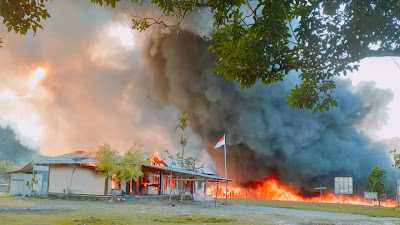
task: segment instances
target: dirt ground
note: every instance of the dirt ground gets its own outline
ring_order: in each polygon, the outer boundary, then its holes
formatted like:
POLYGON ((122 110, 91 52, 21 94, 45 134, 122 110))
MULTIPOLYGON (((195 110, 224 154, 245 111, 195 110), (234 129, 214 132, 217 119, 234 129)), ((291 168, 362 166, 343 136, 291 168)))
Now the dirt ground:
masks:
POLYGON ((219 204, 215 207, 211 201, 206 204, 200 203, 193 203, 189 201, 182 204, 175 202, 170 203, 166 200, 142 199, 136 199, 130 202, 122 202, 118 201, 108 202, 84 201, 76 201, 41 199, 6 197, 0 197, 0 224, 220 224, 224 223, 237 224, 297 224, 301 225, 310 224, 316 225, 345 224, 400 224, 400 219, 391 217, 375 217, 353 214, 321 212, 281 208, 275 208, 259 206, 253 206, 241 204, 230 204, 226 206, 219 204))

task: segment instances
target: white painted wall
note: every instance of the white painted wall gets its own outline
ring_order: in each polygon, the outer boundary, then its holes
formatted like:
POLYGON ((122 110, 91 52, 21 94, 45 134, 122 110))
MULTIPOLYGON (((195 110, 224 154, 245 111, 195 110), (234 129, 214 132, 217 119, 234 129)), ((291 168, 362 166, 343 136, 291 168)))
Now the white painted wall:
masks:
POLYGON ((38 194, 42 193, 42 175, 40 174, 32 175, 34 174, 15 173, 11 175, 11 180, 10 195, 18 195, 29 196, 33 193, 31 191, 26 184, 28 182, 32 183, 32 180, 34 177, 37 182, 38 183, 33 185, 33 191, 37 193, 38 194))
POLYGON ((49 167, 49 184, 48 193, 66 193, 77 194, 100 195, 104 195, 105 187, 106 183, 104 177, 98 177, 97 173, 93 167, 82 167, 78 165, 73 166, 65 165, 57 165, 49 167))

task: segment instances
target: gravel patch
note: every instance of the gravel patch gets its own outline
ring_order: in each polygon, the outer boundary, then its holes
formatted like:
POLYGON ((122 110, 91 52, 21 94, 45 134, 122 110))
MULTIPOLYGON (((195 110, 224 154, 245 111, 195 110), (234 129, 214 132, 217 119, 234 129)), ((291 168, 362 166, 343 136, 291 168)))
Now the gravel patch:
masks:
POLYGON ((0 213, 5 213, 22 214, 48 214, 53 212, 53 211, 48 209, 28 208, 14 209, 16 208, 0 208, 0 213))

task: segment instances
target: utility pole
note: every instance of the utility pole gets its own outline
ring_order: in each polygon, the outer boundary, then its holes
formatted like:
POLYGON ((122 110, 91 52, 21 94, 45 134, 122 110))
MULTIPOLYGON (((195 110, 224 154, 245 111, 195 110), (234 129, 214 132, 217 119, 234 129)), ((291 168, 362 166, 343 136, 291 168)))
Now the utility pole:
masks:
POLYGON ((225 170, 226 186, 226 191, 225 196, 226 194, 225 201, 225 206, 227 206, 227 201, 228 185, 227 171, 226 158, 226 142, 224 145, 224 154, 225 170))
MULTIPOLYGON (((396 186, 395 184, 396 188, 395 192, 396 194, 396 203, 398 207, 399 205, 399 194, 398 192, 400 183, 399 185, 399 183, 397 174, 397 170, 395 169, 395 182, 396 186)), ((396 153, 397 149, 394 150, 389 152, 389 153, 393 153, 394 161, 395 163, 396 161, 396 153)), ((396 166, 394 167, 396 168, 396 166)))
POLYGON ((326 189, 328 188, 326 187, 322 187, 322 184, 319 185, 321 186, 314 189, 319 190, 320 190, 320 201, 322 204, 322 195, 323 191, 321 190, 326 189))

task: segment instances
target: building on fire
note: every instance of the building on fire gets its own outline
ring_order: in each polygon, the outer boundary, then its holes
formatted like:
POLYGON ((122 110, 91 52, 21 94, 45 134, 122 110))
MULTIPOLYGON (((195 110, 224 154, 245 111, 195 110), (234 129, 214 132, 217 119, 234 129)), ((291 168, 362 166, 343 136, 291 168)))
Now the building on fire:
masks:
POLYGON ((99 196, 120 195, 180 195, 182 188, 185 195, 204 195, 207 185, 215 185, 221 183, 225 183, 232 180, 210 174, 202 173, 186 170, 168 165, 166 161, 162 160, 159 154, 154 154, 149 157, 148 164, 142 166, 142 171, 144 175, 135 181, 124 181, 118 182, 115 176, 108 178, 100 177, 95 169, 96 161, 94 158, 94 153, 89 153, 81 151, 76 152, 55 157, 46 157, 42 156, 17 171, 10 172, 11 176, 11 180, 10 195, 30 195, 34 193, 43 195, 52 194, 89 195, 99 196), (27 185, 27 182, 32 185, 27 185))

